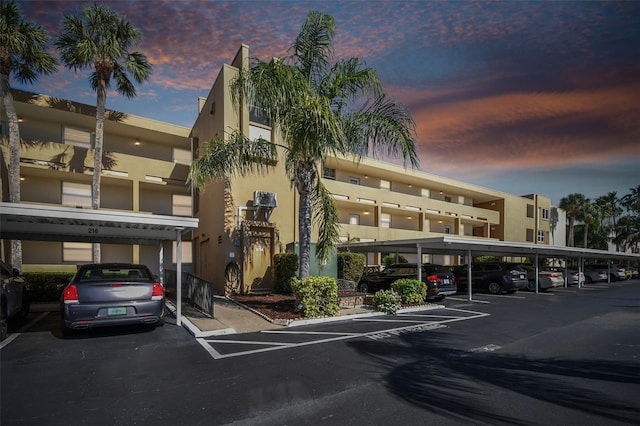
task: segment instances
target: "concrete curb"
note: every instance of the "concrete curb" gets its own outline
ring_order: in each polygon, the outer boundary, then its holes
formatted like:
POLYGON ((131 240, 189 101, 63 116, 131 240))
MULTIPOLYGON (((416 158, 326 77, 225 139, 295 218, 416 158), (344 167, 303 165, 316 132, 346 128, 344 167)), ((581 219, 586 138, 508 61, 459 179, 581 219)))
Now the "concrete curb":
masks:
MULTIPOLYGON (((191 334, 196 338, 201 338, 221 335, 236 334, 236 330, 232 328, 224 328, 216 330, 206 331, 201 330, 194 324, 189 320, 187 316, 181 314, 181 325, 191 334)), ((177 309, 175 305, 171 302, 165 300, 165 304, 170 311, 175 318, 177 309)))

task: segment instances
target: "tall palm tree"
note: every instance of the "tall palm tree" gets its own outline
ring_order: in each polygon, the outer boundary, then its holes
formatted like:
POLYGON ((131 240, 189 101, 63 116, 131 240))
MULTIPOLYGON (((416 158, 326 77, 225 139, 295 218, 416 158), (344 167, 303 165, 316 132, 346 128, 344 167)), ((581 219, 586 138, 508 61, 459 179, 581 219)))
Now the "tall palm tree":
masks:
MULTIPOLYGON (((12 0, 7 1, 3 0, 0 3, 0 95, 2 99, 2 104, 6 113, 9 130, 9 202, 17 203, 21 202, 20 186, 20 137, 18 119, 11 90, 10 77, 12 73, 16 80, 24 84, 35 82, 41 74, 49 74, 55 71, 57 67, 55 59, 47 50, 50 39, 45 30, 40 26, 25 20, 17 4, 12 0)), ((11 249, 12 265, 20 270, 22 266, 22 256, 21 241, 13 240, 11 249)))
POLYGON ((611 221, 607 227, 607 235, 612 240, 616 240, 617 217, 623 212, 619 204, 620 201, 617 196, 617 192, 610 192, 605 195, 599 197, 594 201, 600 208, 603 213, 602 218, 611 221))
MULTIPOLYGON (((100 209, 100 185, 103 151, 103 137, 107 92, 114 79, 117 92, 129 98, 136 97, 135 87, 130 79, 129 74, 137 84, 146 81, 151 74, 152 66, 143 53, 129 50, 138 44, 142 33, 123 17, 106 7, 95 4, 89 4, 77 15, 72 14, 63 16, 62 31, 54 43, 60 52, 60 58, 67 68, 72 70, 93 69, 89 77, 91 88, 97 92, 97 99, 94 155, 94 166, 92 186, 92 209, 100 209)), ((93 262, 100 262, 100 244, 93 244, 93 262)))
MULTIPOLYGON (((299 194, 299 225, 300 247, 299 277, 303 278, 309 275, 312 222, 318 226, 317 257, 325 260, 339 239, 339 220, 333 199, 318 177, 323 161, 329 155, 352 155, 355 161, 371 151, 383 150, 388 154, 402 156, 406 165, 417 166, 418 162, 414 141, 415 124, 408 112, 399 104, 385 97, 375 70, 368 67, 357 57, 332 63, 335 22, 331 16, 314 11, 309 13, 286 57, 269 61, 254 60, 248 68, 239 70, 239 74, 230 87, 235 106, 249 104, 282 133, 282 145, 278 145, 283 154, 286 172, 299 194)), ((279 154, 275 144, 261 139, 251 141, 240 132, 235 131, 224 140, 212 140, 206 148, 204 154, 193 163, 189 178, 196 186, 203 187, 209 179, 222 179, 226 176, 235 174, 244 175, 268 166, 271 162, 259 160, 274 160, 279 154)))
POLYGON ((567 244, 570 248, 575 246, 574 237, 574 228, 576 219, 581 215, 586 199, 583 194, 576 193, 572 193, 560 200, 559 207, 566 211, 569 223, 568 225, 569 229, 567 239, 567 244))

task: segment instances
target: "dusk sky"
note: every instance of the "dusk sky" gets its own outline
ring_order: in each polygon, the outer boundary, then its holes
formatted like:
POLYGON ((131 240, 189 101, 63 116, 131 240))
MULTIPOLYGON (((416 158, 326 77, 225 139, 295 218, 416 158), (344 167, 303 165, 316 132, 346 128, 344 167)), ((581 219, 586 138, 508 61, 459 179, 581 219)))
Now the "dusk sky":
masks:
MULTIPOLYGON (((402 103, 417 121, 417 144, 421 170, 518 195, 536 193, 548 196, 556 206, 562 196, 578 191, 591 199, 615 190, 621 197, 640 184, 640 1, 546 1, 463 2, 407 1, 101 1, 143 31, 143 41, 136 49, 147 55, 154 68, 150 81, 137 87, 138 96, 131 100, 109 91, 107 108, 190 127, 197 117, 197 97, 206 97, 222 65, 230 62, 242 43, 249 45, 251 56, 265 60, 286 55, 309 11, 315 10, 332 15, 336 21, 335 58, 359 57, 377 70, 385 92, 402 103)), ((73 73, 60 66, 58 72, 26 87, 11 80, 14 87, 94 105, 97 97, 89 87, 88 72, 73 73)), ((78 11, 86 2, 64 1, 19 1, 26 19, 42 25, 52 36, 58 34, 63 14, 78 11)))

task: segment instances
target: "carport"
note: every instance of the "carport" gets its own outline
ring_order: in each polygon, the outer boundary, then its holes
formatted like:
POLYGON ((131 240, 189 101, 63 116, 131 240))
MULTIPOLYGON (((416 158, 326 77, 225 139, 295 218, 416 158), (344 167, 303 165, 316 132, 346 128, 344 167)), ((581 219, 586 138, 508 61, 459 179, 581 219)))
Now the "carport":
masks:
POLYGON ((159 246, 160 272, 160 280, 163 280, 163 241, 176 241, 176 272, 177 324, 181 325, 182 235, 198 227, 198 218, 169 216, 117 211, 83 209, 34 204, 0 202, 0 239, 13 240, 56 241, 123 244, 154 245, 159 246))
MULTIPOLYGON (((341 244, 339 248, 362 253, 372 252, 383 253, 415 253, 419 262, 421 262, 422 254, 443 254, 465 256, 469 265, 467 269, 468 287, 468 300, 472 301, 472 287, 471 266, 473 256, 486 255, 527 257, 535 259, 536 292, 538 292, 538 284, 539 256, 565 259, 570 258, 586 259, 627 260, 640 261, 640 254, 623 253, 573 247, 560 247, 527 243, 520 243, 452 236, 443 236, 427 238, 370 242, 349 243, 341 244)), ((418 268, 418 279, 421 279, 422 268, 418 268)), ((567 278, 565 272, 565 287, 567 284, 567 278)), ((582 261, 580 261, 580 271, 582 271, 582 261)))

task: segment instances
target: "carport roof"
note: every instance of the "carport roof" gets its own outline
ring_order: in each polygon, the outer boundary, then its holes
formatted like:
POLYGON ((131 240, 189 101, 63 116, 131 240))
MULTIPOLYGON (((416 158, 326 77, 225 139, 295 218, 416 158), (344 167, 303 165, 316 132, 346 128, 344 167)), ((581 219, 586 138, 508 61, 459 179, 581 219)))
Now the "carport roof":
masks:
POLYGON ((156 245, 163 240, 177 240, 177 231, 188 231, 198 227, 198 218, 157 215, 128 212, 84 209, 21 203, 0 202, 0 238, 5 239, 48 241, 92 242, 101 243, 156 245))
POLYGON ((525 243, 519 243, 485 239, 449 236, 426 238, 341 244, 339 247, 355 252, 364 252, 415 253, 419 250, 423 253, 432 253, 454 255, 465 255, 471 250, 473 256, 484 255, 520 256, 526 257, 535 256, 562 258, 569 257, 578 257, 598 259, 623 260, 640 260, 640 254, 610 252, 602 250, 587 249, 576 247, 562 247, 525 243))

